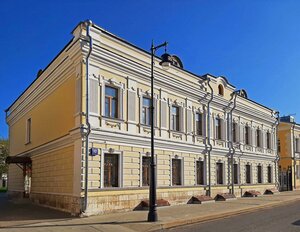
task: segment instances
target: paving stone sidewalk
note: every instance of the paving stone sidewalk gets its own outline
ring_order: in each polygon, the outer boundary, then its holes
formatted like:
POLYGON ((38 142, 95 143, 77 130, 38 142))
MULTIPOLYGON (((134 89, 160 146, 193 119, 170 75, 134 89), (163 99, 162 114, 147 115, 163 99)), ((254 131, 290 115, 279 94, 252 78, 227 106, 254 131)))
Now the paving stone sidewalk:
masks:
POLYGON ((182 205, 158 208, 159 221, 155 223, 147 223, 147 211, 137 211, 109 214, 82 218, 70 217, 67 213, 60 212, 28 203, 7 203, 6 207, 2 207, 3 203, 0 196, 0 232, 4 231, 8 232, 21 231, 45 231, 49 232, 56 231, 70 231, 74 232, 81 231, 103 231, 107 232, 114 231, 126 232, 141 231, 154 231, 161 230, 187 224, 217 219, 268 208, 290 203, 296 201, 300 201, 300 191, 295 191, 291 192, 284 192, 274 195, 262 196, 255 198, 239 198, 235 200, 223 202, 218 202, 206 204, 182 205), (13 216, 15 210, 15 216, 13 216))

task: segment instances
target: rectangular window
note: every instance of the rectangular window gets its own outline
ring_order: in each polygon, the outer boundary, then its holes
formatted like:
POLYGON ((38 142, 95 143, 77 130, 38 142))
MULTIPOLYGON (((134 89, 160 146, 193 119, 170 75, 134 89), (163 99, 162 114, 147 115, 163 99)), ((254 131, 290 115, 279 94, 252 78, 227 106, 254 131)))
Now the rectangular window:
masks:
POLYGON ((245 143, 246 145, 250 145, 250 130, 249 126, 246 126, 245 129, 245 143))
POLYGON ((251 166, 249 165, 247 165, 245 166, 246 170, 246 174, 245 172, 246 176, 246 183, 249 184, 251 183, 251 166))
POLYGON ((217 163, 216 166, 216 170, 217 184, 223 184, 223 163, 217 163))
POLYGON ((270 166, 269 165, 267 170, 268 174, 267 172, 268 177, 268 183, 272 183, 272 167, 270 166))
POLYGON ((300 165, 296 165, 296 178, 299 179, 300 179, 300 165))
POLYGON ((257 166, 257 183, 262 183, 262 166, 258 165, 260 166, 257 166))
POLYGON ((295 141, 295 152, 300 152, 300 149, 299 144, 300 146, 299 142, 299 138, 296 138, 295 141))
POLYGON ((266 137, 267 135, 267 149, 271 149, 271 136, 270 132, 267 132, 266 137))
POLYGON ((30 143, 31 141, 31 118, 29 118, 28 120, 27 118, 26 127, 26 143, 30 143))
POLYGON ((117 154, 104 154, 104 187, 119 187, 119 155, 117 154))
POLYGON ((238 131, 237 127, 237 123, 233 123, 232 126, 232 140, 235 144, 237 141, 237 129, 238 131))
POLYGON ((118 118, 118 90, 119 89, 108 86, 105 86, 105 116, 107 117, 114 118, 118 118))
POLYGON ((257 147, 261 147, 261 132, 258 128, 256 131, 256 141, 257 147))
POLYGON ((238 182, 238 164, 234 164, 234 172, 233 170, 234 176, 234 184, 238 184, 239 180, 238 182))
POLYGON ((222 139, 222 129, 221 122, 222 122, 220 118, 216 118, 215 122, 216 124, 215 128, 216 130, 216 139, 222 139))
POLYGON ((151 112, 150 108, 151 104, 151 99, 149 98, 143 97, 142 114, 142 124, 147 125, 151 125, 151 112))
POLYGON ((196 169, 197 181, 197 185, 204 185, 204 161, 196 161, 196 169))
POLYGON ((142 157, 142 186, 149 186, 150 182, 150 169, 151 157, 142 157))
POLYGON ((203 135, 202 126, 202 114, 200 113, 196 113, 196 134, 199 135, 203 135))
POLYGON ((179 107, 175 106, 172 106, 171 119, 171 129, 175 131, 179 131, 179 107))
POLYGON ((178 185, 182 185, 181 170, 181 159, 172 159, 172 184, 173 186, 178 185))

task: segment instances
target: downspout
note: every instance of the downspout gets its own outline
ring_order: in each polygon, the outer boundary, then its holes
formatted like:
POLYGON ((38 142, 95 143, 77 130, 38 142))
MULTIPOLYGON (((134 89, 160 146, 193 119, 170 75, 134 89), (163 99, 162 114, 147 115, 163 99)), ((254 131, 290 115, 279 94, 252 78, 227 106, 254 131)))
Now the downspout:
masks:
POLYGON ((208 159, 208 188, 207 195, 210 196, 211 196, 211 157, 212 145, 210 139, 211 135, 211 131, 210 114, 210 105, 213 99, 213 89, 210 84, 210 78, 207 77, 206 80, 211 92, 210 93, 211 95, 209 100, 207 104, 207 128, 208 126, 207 133, 207 141, 208 147, 207 151, 208 159))
POLYGON ((89 137, 91 130, 91 128, 89 120, 89 94, 90 90, 89 81, 89 58, 91 54, 93 47, 93 41, 91 36, 90 35, 90 28, 92 24, 92 21, 88 20, 85 23, 87 32, 87 36, 89 39, 89 51, 86 57, 86 111, 85 118, 87 129, 85 136, 85 179, 84 198, 84 205, 83 210, 85 213, 87 209, 88 195, 88 169, 89 149, 89 137))
POLYGON ((280 158, 278 148, 278 130, 280 117, 279 116, 279 111, 278 111, 274 112, 274 114, 276 119, 275 126, 276 130, 275 133, 276 149, 275 147, 276 151, 276 157, 274 161, 275 166, 275 170, 274 170, 276 175, 275 184, 275 185, 278 190, 280 189, 279 176, 279 168, 277 171, 278 163, 280 158))
POLYGON ((231 190, 231 194, 234 194, 234 172, 233 174, 234 168, 234 160, 235 149, 233 145, 233 134, 232 136, 233 128, 233 115, 232 117, 233 112, 236 107, 236 103, 237 93, 239 91, 234 91, 232 94, 232 98, 234 98, 234 101, 233 106, 230 111, 229 114, 229 126, 228 130, 229 140, 229 151, 231 158, 231 190))
POLYGON ((293 162, 293 186, 294 184, 293 189, 293 191, 296 187, 296 177, 295 172, 296 168, 295 155, 295 124, 297 123, 293 122, 292 131, 292 140, 293 144, 292 142, 293 154, 292 160, 293 162))

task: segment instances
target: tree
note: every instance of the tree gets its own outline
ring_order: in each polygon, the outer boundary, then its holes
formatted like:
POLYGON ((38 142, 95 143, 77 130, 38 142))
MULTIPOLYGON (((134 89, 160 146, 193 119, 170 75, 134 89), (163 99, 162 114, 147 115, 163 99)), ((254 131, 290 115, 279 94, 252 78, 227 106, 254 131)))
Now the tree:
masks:
POLYGON ((7 139, 1 139, 0 137, 0 175, 1 177, 3 173, 7 173, 8 169, 8 166, 5 161, 9 153, 9 143, 7 139))

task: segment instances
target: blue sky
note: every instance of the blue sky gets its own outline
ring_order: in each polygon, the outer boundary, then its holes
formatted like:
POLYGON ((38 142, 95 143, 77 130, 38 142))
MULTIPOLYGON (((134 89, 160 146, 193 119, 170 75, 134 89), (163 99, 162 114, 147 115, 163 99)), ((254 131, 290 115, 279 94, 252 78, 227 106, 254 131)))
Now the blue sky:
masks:
POLYGON ((37 71, 47 65, 72 37, 70 33, 80 20, 91 19, 94 23, 144 49, 149 49, 152 39, 158 43, 168 40, 169 44, 169 53, 176 54, 182 59, 185 69, 198 74, 208 73, 226 76, 230 82, 238 88, 246 89, 250 98, 272 108, 279 110, 282 114, 296 114, 296 118, 300 114, 298 93, 300 85, 300 1, 259 0, 217 1, 190 0, 186 1, 174 0, 170 1, 122 0, 111 1, 85 0, 18 1, 12 0, 1 0, 0 5, 1 24, 0 39, 1 44, 0 71, 1 88, 0 93, 0 137, 8 137, 4 111, 35 78, 37 71))

